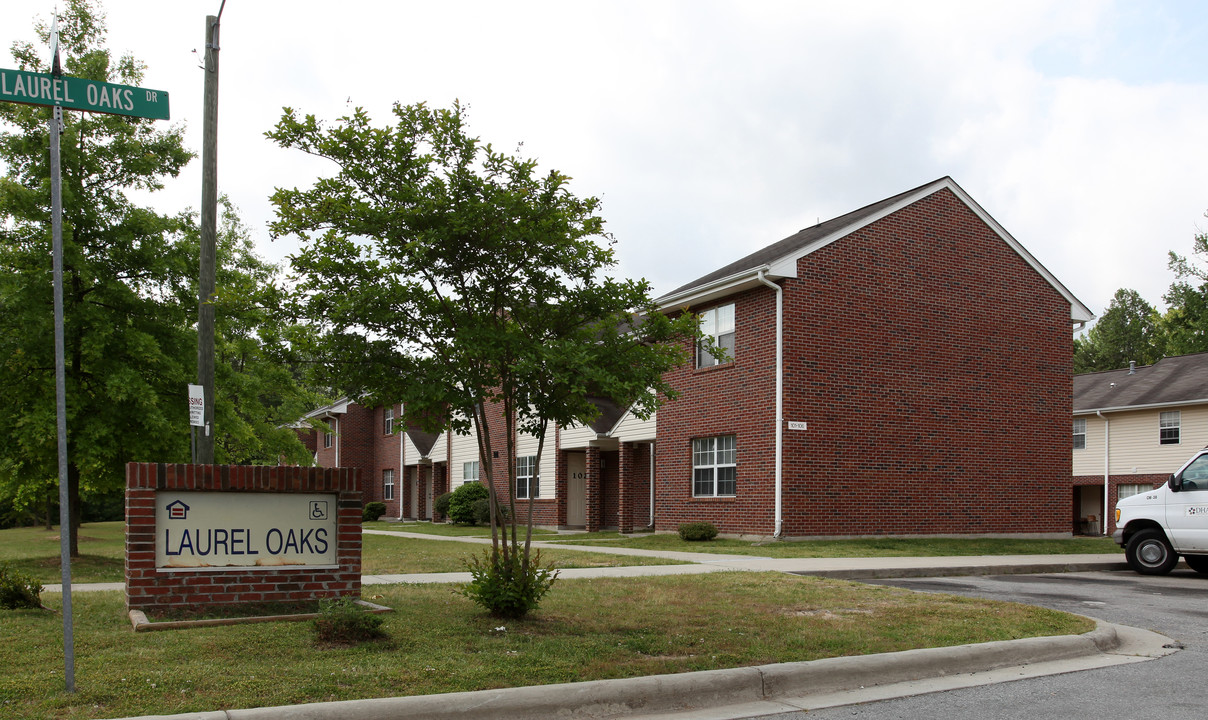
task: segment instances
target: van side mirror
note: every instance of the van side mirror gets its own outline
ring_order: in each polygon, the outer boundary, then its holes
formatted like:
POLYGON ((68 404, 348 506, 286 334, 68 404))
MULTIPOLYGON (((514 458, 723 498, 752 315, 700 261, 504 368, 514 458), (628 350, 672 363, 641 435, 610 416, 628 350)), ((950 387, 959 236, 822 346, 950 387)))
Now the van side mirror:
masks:
POLYGON ((1168 486, 1172 492, 1179 492, 1182 487, 1182 478, 1177 474, 1171 474, 1171 475, 1168 481, 1168 486))

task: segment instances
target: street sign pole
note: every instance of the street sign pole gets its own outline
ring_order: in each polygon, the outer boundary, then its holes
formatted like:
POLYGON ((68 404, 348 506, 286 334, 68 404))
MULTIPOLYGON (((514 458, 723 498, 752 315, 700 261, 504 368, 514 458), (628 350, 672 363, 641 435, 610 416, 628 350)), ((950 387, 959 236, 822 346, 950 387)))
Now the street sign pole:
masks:
POLYGON ((61 72, 56 16, 52 25, 51 38, 52 72, 47 74, 21 70, 0 69, 0 101, 53 107, 49 127, 54 332, 56 407, 57 457, 59 481, 61 575, 66 692, 75 692, 75 669, 71 584, 72 512, 67 444, 63 278, 62 202, 60 141, 64 108, 152 119, 169 119, 169 98, 166 92, 65 76, 61 72))
POLYGON ((74 667, 74 654, 70 559, 71 511, 69 492, 66 415, 64 317, 63 296, 63 266, 60 152, 60 134, 62 123, 62 108, 55 106, 50 122, 50 167, 51 177, 54 314, 55 369, 60 519, 61 570, 66 692, 75 692, 74 667))

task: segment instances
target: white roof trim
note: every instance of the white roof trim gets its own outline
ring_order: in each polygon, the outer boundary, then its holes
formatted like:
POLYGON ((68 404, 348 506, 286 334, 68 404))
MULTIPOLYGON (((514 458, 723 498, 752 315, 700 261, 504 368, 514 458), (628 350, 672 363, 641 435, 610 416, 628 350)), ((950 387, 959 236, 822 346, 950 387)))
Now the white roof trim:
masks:
POLYGON ((303 416, 303 419, 318 418, 346 414, 348 406, 351 402, 348 398, 344 398, 331 404, 312 411, 303 416))
POLYGON ((679 293, 664 296, 655 300, 662 311, 673 311, 695 304, 699 304, 730 295, 743 290, 763 286, 758 280, 760 272, 767 272, 769 278, 776 279, 783 277, 796 277, 796 267, 792 268, 791 274, 781 275, 771 272, 768 264, 715 280, 704 285, 695 287, 679 293))
POLYGON ((1174 408, 1184 406, 1208 404, 1208 398, 1139 405, 1118 406, 1088 409, 1081 409, 1072 411, 1074 415, 1093 415, 1097 412, 1116 412, 1135 411, 1164 408, 1174 408))

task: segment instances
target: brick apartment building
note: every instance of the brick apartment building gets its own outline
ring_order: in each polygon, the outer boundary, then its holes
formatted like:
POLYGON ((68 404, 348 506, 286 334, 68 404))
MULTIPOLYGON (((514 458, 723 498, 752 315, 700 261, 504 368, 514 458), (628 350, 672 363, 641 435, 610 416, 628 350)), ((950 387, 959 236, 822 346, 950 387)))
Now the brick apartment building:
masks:
MULTIPOLYGON (((538 525, 673 531, 682 522, 707 519, 727 534, 785 537, 932 534, 1069 534, 1071 330, 1094 316, 951 178, 946 177, 801 231, 683 286, 658 300, 665 312, 696 312, 724 354, 719 359, 698 348, 691 363, 670 373, 681 395, 646 422, 601 399, 601 416, 591 427, 558 428, 547 442, 542 464, 553 477, 526 461, 522 502, 533 502, 538 525)), ((429 518, 432 495, 481 476, 474 439, 444 435, 417 442, 408 431, 386 435, 385 408, 368 409, 346 402, 311 414, 336 420, 345 441, 315 439, 319 463, 357 464, 374 479, 392 517, 429 518)), ((521 437, 517 456, 531 459, 536 441, 521 437)))

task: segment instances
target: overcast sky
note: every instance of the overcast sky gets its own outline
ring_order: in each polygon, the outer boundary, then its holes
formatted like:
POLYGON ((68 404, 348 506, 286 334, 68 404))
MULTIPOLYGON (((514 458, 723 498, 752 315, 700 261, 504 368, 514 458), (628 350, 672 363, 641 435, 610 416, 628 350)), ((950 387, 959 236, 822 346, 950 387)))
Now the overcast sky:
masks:
MULTIPOLYGON (((221 23, 219 190, 232 196, 254 233, 262 256, 280 263, 296 246, 267 238, 273 187, 304 185, 325 167, 295 151, 281 150, 263 137, 287 106, 331 120, 360 105, 385 124, 391 103, 468 104, 471 132, 501 148, 515 149, 573 177, 573 192, 601 197, 608 228, 616 235, 620 275, 649 278, 656 296, 812 224, 949 174, 1095 313, 1100 315, 1118 287, 1131 287, 1157 306, 1173 277, 1166 267, 1168 250, 1189 253, 1195 232, 1208 226, 1208 2, 1027 1, 797 2, 662 0, 591 2, 227 0, 221 23)), ((199 57, 207 14, 217 14, 222 0, 110 0, 105 3, 111 51, 132 54, 149 66, 142 86, 170 92, 172 120, 186 128, 187 145, 201 151, 203 77, 199 57)), ((16 67, 8 51, 14 40, 32 40, 34 16, 49 20, 54 4, 46 0, 0 3, 0 65, 16 67)), ((148 201, 165 212, 200 205, 200 160, 148 201)))

